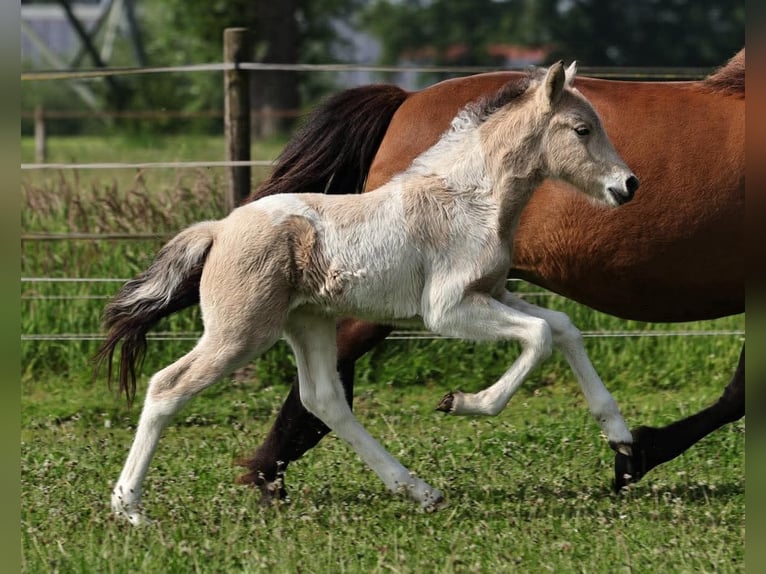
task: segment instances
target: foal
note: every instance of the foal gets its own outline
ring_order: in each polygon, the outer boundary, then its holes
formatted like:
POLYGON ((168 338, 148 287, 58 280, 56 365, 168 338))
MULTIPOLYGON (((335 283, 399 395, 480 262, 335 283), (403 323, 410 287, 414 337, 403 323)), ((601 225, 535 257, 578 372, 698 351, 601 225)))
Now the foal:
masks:
POLYGON ((536 70, 520 83, 509 83, 492 98, 470 104, 455 117, 450 128, 434 146, 419 156, 408 170, 374 192, 361 195, 273 195, 241 207, 222 220, 195 224, 168 242, 145 272, 125 285, 104 311, 108 336, 98 356, 109 363, 110 378, 113 353, 121 342, 120 384, 130 400, 135 394, 135 368, 145 348, 145 332, 170 309, 176 309, 197 286, 188 278, 203 268, 198 288, 205 332, 190 353, 152 376, 132 447, 112 495, 112 509, 135 524, 141 521, 140 490, 159 438, 171 417, 194 395, 271 347, 282 336, 288 341, 296 357, 301 400, 307 408, 346 441, 392 491, 402 491, 429 510, 441 506, 443 494, 414 476, 367 433, 351 412, 336 372, 335 316, 357 316, 388 323, 418 324, 443 335, 478 340, 519 340, 522 353, 497 383, 477 394, 449 393, 438 406, 449 413, 494 415, 502 410, 529 372, 557 346, 570 364, 596 419, 613 448, 628 452, 632 438, 616 404, 587 358, 579 334, 565 315, 536 307, 515 297, 504 288, 511 261, 512 238, 522 210, 534 189, 547 177, 565 180, 608 207, 630 201, 639 183, 611 145, 593 108, 571 85, 576 70, 559 62, 547 70, 536 70))

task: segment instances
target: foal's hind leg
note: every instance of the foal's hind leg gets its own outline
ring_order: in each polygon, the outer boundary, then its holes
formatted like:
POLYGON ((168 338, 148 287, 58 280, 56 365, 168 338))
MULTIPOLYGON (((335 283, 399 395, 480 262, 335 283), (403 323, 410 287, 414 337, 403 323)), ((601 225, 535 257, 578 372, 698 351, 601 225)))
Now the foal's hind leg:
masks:
POLYGON ((354 416, 347 402, 336 371, 336 346, 334 321, 330 318, 305 311, 294 311, 288 320, 285 335, 294 351, 298 368, 301 400, 307 408, 353 448, 356 452, 376 473, 391 491, 403 491, 428 510, 438 508, 444 501, 441 493, 413 475, 378 443, 362 426, 354 416))
MULTIPOLYGON (((299 385, 297 377, 272 426, 263 442, 251 457, 240 462, 248 471, 236 480, 241 484, 253 484, 261 489, 261 502, 265 504, 270 502, 275 498, 285 498, 287 493, 284 483, 284 476, 289 463, 298 459, 307 451, 312 448, 329 432, 329 428, 315 416, 307 411, 300 399, 299 385)), ((391 331, 391 327, 374 324, 353 319, 340 320, 337 326, 338 356, 337 367, 344 389, 347 402, 352 406, 354 379, 354 362, 361 356, 384 339, 391 331)))
POLYGON ((113 490, 111 501, 112 508, 115 513, 126 518, 134 525, 144 521, 140 506, 142 485, 162 432, 172 417, 195 395, 253 357, 256 353, 265 351, 276 339, 265 341, 242 341, 235 338, 225 338, 216 333, 206 332, 192 351, 171 365, 156 373, 151 379, 132 446, 120 476, 113 490))

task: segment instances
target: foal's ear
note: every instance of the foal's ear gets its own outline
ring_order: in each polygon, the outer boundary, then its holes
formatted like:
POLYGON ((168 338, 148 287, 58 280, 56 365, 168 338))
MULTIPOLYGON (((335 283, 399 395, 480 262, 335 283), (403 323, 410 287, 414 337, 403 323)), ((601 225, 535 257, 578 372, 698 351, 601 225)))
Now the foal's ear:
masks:
POLYGON ((563 61, 558 61, 549 68, 543 83, 546 99, 551 106, 555 105, 563 91, 565 83, 565 74, 563 61))
POLYGON ((577 70, 577 64, 575 60, 565 69, 565 79, 566 79, 565 83, 566 87, 571 87, 575 78, 577 70))

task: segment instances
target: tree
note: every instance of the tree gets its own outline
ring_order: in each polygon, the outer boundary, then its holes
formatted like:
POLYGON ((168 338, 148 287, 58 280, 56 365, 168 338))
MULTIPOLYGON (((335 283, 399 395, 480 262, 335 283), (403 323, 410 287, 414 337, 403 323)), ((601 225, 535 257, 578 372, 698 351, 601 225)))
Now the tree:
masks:
POLYGON ((745 2, 741 0, 637 0, 630 2, 615 2, 608 0, 575 0, 549 21, 556 46, 551 58, 574 55, 586 65, 667 66, 717 66, 735 54, 745 43, 745 2))
MULTIPOLYGON (((331 61, 330 43, 325 41, 332 36, 332 22, 352 13, 361 0, 215 0, 167 0, 162 3, 146 3, 141 14, 148 29, 146 36, 148 56, 152 63, 167 65, 221 61, 223 30, 228 27, 247 27, 252 31, 254 39, 252 61, 291 64, 307 62, 321 54, 325 62, 331 61)), ((271 123, 254 122, 254 131, 260 135, 266 125, 270 131, 284 131, 290 128, 294 117, 284 113, 300 108, 305 91, 302 87, 304 77, 297 72, 265 71, 252 74, 251 96, 254 111, 268 111, 275 114, 271 123)), ((191 74, 183 78, 177 77, 154 83, 157 87, 147 96, 162 99, 172 108, 182 103, 185 110, 196 110, 222 106, 221 79, 218 75, 191 74)))
POLYGON ((377 0, 367 8, 363 21, 366 27, 383 45, 383 60, 387 63, 396 63, 409 54, 434 52, 433 63, 443 63, 451 47, 461 43, 468 47, 465 60, 451 59, 450 63, 492 64, 493 60, 486 48, 492 43, 517 44, 525 46, 543 46, 549 50, 548 62, 561 58, 574 59, 591 66, 623 65, 634 66, 712 66, 723 63, 745 44, 745 0, 633 0, 629 3, 605 0, 377 0))

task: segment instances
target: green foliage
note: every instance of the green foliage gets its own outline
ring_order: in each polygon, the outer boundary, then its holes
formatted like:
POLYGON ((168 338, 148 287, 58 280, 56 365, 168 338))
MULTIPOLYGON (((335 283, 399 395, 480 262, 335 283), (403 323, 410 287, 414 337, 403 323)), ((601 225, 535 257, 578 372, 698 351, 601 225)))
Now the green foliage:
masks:
MULTIPOLYGON (((362 0, 336 0, 273 2, 269 0, 219 0, 212 2, 197 0, 170 0, 163 2, 139 3, 138 17, 149 66, 170 66, 221 62, 223 57, 223 34, 227 27, 248 27, 254 36, 253 53, 246 56, 246 60, 282 63, 327 63, 333 61, 331 46, 337 41, 333 22, 350 18, 362 0)), ((90 80, 87 85, 94 90, 105 110, 206 112, 223 109, 222 75, 214 72, 190 72, 137 75, 108 79, 119 87, 116 91, 108 91, 105 79, 90 80)), ((52 133, 69 134, 95 133, 109 127, 110 133, 215 133, 221 131, 222 119, 203 114, 194 118, 178 118, 168 114, 158 114, 146 119, 117 119, 111 122, 74 119, 70 121, 55 120, 52 133)), ((261 72, 253 80, 253 104, 256 109, 264 103, 275 109, 285 108, 293 111, 301 107, 301 97, 311 103, 333 87, 329 76, 288 72, 261 72)), ((82 110, 82 103, 60 82, 35 82, 22 82, 22 109, 31 111, 36 103, 42 103, 48 111, 82 110)), ((115 67, 136 65, 126 42, 119 42, 109 65, 115 67)), ((23 121, 22 133, 31 134, 31 122, 23 121)), ((291 127, 289 117, 284 127, 291 127)))
POLYGON ((575 57, 586 65, 673 66, 719 66, 745 45, 745 1, 702 0, 691 2, 683 0, 666 1, 652 0, 617 3, 605 0, 570 3, 568 8, 551 19, 551 34, 557 47, 550 58, 575 57))
POLYGON ((422 60, 427 58, 437 64, 449 63, 467 65, 477 65, 486 64, 490 58, 486 47, 496 38, 498 21, 507 10, 516 11, 515 6, 491 0, 457 0, 441 1, 415 0, 400 2, 378 0, 370 5, 364 14, 362 22, 383 44, 382 58, 385 63, 396 64, 403 58, 407 60, 422 60), (465 49, 457 56, 450 55, 450 49, 459 45, 465 49), (433 53, 421 53, 425 49, 434 49, 433 53))
POLYGON ((574 58, 588 66, 626 65, 633 66, 719 66, 744 46, 745 1, 702 0, 698 2, 647 0, 628 2, 614 2, 610 0, 583 0, 576 2, 561 2, 557 0, 480 1, 428 0, 375 0, 365 12, 364 24, 383 43, 383 61, 395 64, 409 53, 436 50, 429 59, 435 63, 495 65, 499 63, 486 48, 492 44, 516 44, 524 46, 541 46, 551 49, 548 59, 574 58), (449 57, 449 49, 462 44, 468 49, 459 57, 449 57))

